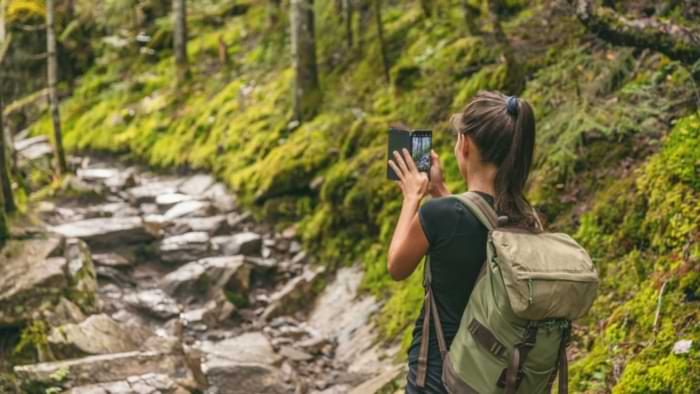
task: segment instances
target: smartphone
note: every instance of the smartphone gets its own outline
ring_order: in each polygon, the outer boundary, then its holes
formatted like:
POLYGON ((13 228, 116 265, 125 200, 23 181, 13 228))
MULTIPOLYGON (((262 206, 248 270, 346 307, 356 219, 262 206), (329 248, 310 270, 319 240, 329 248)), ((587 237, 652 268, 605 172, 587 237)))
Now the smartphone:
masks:
MULTIPOLYGON (((406 130, 393 127, 389 129, 388 142, 388 159, 394 159, 393 151, 397 151, 401 152, 404 148, 409 151, 418 170, 430 174, 432 141, 432 131, 428 129, 424 129, 406 130)), ((399 180, 398 176, 387 163, 387 177, 391 180, 399 180)))

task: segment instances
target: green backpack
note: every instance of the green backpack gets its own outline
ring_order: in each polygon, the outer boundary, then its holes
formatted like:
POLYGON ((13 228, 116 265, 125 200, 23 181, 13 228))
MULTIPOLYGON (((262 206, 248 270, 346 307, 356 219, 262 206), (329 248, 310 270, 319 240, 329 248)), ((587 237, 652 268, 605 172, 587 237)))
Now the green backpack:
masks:
POLYGON ((499 218, 489 204, 473 191, 453 196, 463 203, 488 228, 487 257, 461 319, 459 329, 448 352, 430 283, 430 261, 426 258, 424 282, 426 292, 424 308, 423 334, 419 356, 416 382, 419 387, 424 387, 426 375, 429 332, 429 322, 432 317, 443 362, 442 380, 450 394, 525 393, 549 393, 559 371, 559 393, 566 393, 568 389, 566 348, 571 321, 581 317, 589 310, 595 298, 599 282, 598 275, 587 252, 567 234, 543 232, 541 224, 535 232, 511 227, 499 227, 499 218))

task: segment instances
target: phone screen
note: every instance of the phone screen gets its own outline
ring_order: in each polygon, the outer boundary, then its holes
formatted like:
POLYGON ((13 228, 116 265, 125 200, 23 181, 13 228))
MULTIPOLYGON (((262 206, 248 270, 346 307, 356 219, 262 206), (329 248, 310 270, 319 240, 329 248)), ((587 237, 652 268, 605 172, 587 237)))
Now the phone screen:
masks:
POLYGON ((431 161, 431 151, 432 139, 430 133, 418 132, 413 135, 412 142, 412 157, 419 171, 429 172, 431 161))

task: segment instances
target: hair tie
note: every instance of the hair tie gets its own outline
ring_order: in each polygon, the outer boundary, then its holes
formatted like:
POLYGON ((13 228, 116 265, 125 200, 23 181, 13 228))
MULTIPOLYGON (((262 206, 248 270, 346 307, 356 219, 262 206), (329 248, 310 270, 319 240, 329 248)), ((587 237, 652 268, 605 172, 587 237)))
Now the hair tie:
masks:
POLYGON ((508 113, 513 116, 517 116, 518 114, 518 98, 514 96, 508 96, 506 103, 506 108, 508 113))

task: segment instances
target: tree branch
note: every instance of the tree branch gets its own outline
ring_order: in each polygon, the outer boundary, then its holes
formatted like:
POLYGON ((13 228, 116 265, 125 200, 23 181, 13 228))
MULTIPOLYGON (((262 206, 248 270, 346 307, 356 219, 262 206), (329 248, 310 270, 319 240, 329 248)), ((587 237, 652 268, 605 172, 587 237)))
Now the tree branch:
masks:
POLYGON ((700 31, 651 18, 630 19, 616 13, 613 9, 596 5, 594 0, 569 0, 575 4, 577 17, 588 29, 604 40, 616 45, 631 46, 641 48, 646 48, 661 52, 670 58, 686 64, 693 64, 700 59, 700 31))

